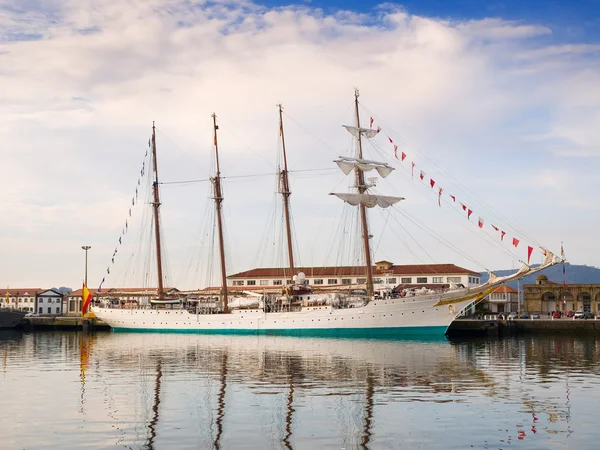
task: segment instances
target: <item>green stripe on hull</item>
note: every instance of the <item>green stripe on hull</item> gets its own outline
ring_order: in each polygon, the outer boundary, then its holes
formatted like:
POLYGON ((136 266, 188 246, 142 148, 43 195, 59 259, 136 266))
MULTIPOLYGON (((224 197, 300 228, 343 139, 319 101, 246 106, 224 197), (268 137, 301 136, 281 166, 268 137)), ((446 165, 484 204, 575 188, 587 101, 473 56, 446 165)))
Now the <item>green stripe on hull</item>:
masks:
POLYGON ((382 328, 354 328, 320 329, 315 328, 309 329, 271 329, 267 330, 245 329, 220 329, 216 330, 208 329, 188 329, 122 328, 111 328, 115 332, 171 333, 217 334, 226 335, 265 335, 288 336, 327 337, 360 338, 377 338, 390 339, 406 337, 438 337, 445 340, 446 326, 424 326, 422 327, 404 327, 382 328))

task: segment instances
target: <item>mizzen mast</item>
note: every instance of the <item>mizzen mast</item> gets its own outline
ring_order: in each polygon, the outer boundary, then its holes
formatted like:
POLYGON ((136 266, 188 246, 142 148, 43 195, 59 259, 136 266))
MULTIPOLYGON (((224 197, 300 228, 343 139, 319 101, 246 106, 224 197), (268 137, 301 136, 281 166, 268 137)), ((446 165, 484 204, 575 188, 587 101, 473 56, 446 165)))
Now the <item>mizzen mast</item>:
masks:
POLYGON ((283 170, 280 170, 279 177, 280 175, 280 192, 283 198, 285 220, 288 252, 288 256, 290 271, 290 278, 294 276, 295 269, 294 268, 294 263, 292 241, 289 205, 289 198, 291 194, 289 183, 288 173, 286 152, 284 132, 283 126, 282 111, 283 109, 281 104, 277 105, 279 109, 280 129, 280 134, 282 142, 283 160, 283 170))
POLYGON ((155 135, 155 126, 153 121, 152 134, 152 155, 154 179, 153 184, 153 212, 155 233, 157 265, 158 287, 158 300, 164 300, 164 291, 163 280, 162 261, 161 243, 160 232, 160 219, 159 209, 160 205, 159 188, 157 165, 156 138, 155 135))
MULTIPOLYGON (((366 286, 367 296, 373 296, 373 274, 370 249, 368 225, 365 205, 361 202, 359 205, 359 212, 361 220, 362 233, 365 257, 366 271, 366 286)), ((358 168, 360 167, 355 167, 356 183, 359 194, 364 194, 368 188, 365 184, 364 172, 358 168)), ((358 102, 359 93, 358 89, 355 89, 355 110, 357 127, 360 131, 360 120, 358 102)), ((362 143, 362 133, 357 133, 358 145, 358 159, 363 160, 362 143)))
POLYGON ((224 247, 224 239, 223 234, 221 206, 223 199, 221 187, 221 182, 219 160, 217 134, 218 126, 216 122, 216 115, 214 112, 212 115, 213 120, 214 138, 216 173, 215 177, 210 178, 213 185, 213 191, 216 208, 218 235, 220 256, 221 274, 221 293, 223 304, 223 309, 224 313, 228 313, 228 298, 226 274, 226 269, 224 247))

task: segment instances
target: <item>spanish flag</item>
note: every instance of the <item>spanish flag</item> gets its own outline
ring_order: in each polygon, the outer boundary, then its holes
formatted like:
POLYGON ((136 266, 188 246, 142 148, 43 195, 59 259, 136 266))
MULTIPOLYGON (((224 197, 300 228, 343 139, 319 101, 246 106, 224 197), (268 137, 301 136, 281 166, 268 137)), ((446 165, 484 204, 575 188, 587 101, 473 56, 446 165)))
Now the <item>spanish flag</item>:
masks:
POLYGON ((85 284, 86 283, 83 283, 82 296, 82 316, 85 315, 89 307, 90 303, 92 299, 92 295, 85 284))

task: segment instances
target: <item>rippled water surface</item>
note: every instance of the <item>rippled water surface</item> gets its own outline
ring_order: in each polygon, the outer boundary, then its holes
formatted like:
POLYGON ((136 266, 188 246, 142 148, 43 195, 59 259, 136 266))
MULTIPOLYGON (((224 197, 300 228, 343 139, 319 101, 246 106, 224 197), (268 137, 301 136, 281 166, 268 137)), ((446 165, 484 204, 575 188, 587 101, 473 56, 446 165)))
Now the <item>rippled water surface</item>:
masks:
POLYGON ((101 333, 85 335, 71 332, 1 332, 0 337, 0 449, 92 449, 117 447, 139 449, 348 449, 359 448, 382 449, 596 449, 600 446, 599 394, 600 388, 599 341, 593 338, 535 337, 482 341, 398 341, 202 335, 101 333))

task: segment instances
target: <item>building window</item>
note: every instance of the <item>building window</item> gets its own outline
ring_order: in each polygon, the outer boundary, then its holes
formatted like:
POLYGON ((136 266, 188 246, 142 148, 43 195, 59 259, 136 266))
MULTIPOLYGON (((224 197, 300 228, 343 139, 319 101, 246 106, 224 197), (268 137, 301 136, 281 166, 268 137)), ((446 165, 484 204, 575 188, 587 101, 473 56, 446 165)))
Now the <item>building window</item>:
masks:
POLYGON ((39 301, 39 303, 43 303, 44 302, 43 298, 40 298, 39 301))
POLYGON ((57 307, 56 310, 56 314, 60 314, 60 307, 57 307))
POLYGON ((289 285, 293 284, 292 283, 292 281, 293 280, 290 279, 286 280, 286 284, 289 285))
POLYGON ((352 284, 352 279, 344 278, 342 278, 341 283, 341 284, 345 285, 349 285, 352 284))
POLYGON ((383 280, 380 278, 374 278, 373 281, 374 284, 383 284, 383 280))
POLYGON ((282 285, 282 280, 273 280, 273 285, 282 285))
POLYGON ((233 282, 233 286, 242 286, 244 285, 244 281, 242 280, 234 280, 233 282))
POLYGON ((461 278, 462 277, 447 277, 447 282, 461 283, 460 282, 462 281, 461 278))
POLYGON ((427 277, 417 277, 417 283, 422 284, 426 284, 427 282, 427 277))
POLYGON ((260 280, 259 283, 261 286, 265 286, 268 285, 268 280, 260 280))
POLYGON ((329 285, 333 285, 338 283, 338 280, 336 279, 328 279, 328 283, 329 285))
POLYGON ((39 307, 39 314, 43 314, 43 308, 41 307, 39 307))
POLYGON ((250 286, 255 286, 256 284, 256 280, 247 280, 247 285, 250 286))
POLYGON ((323 283, 323 279, 315 279, 314 282, 315 285, 322 285, 323 283))
POLYGON ((443 283, 443 277, 433 277, 432 280, 433 283, 443 283))
POLYGON ((404 284, 412 284, 412 278, 407 278, 403 277, 402 279, 401 277, 401 283, 404 284))
POLYGON ((386 284, 396 284, 397 280, 396 278, 390 278, 386 279, 386 284))
POLYGON ((52 308, 50 307, 48 307, 48 314, 51 314, 52 310, 52 308))
POLYGON ((358 278, 357 281, 358 284, 362 284, 366 283, 366 278, 358 278))

